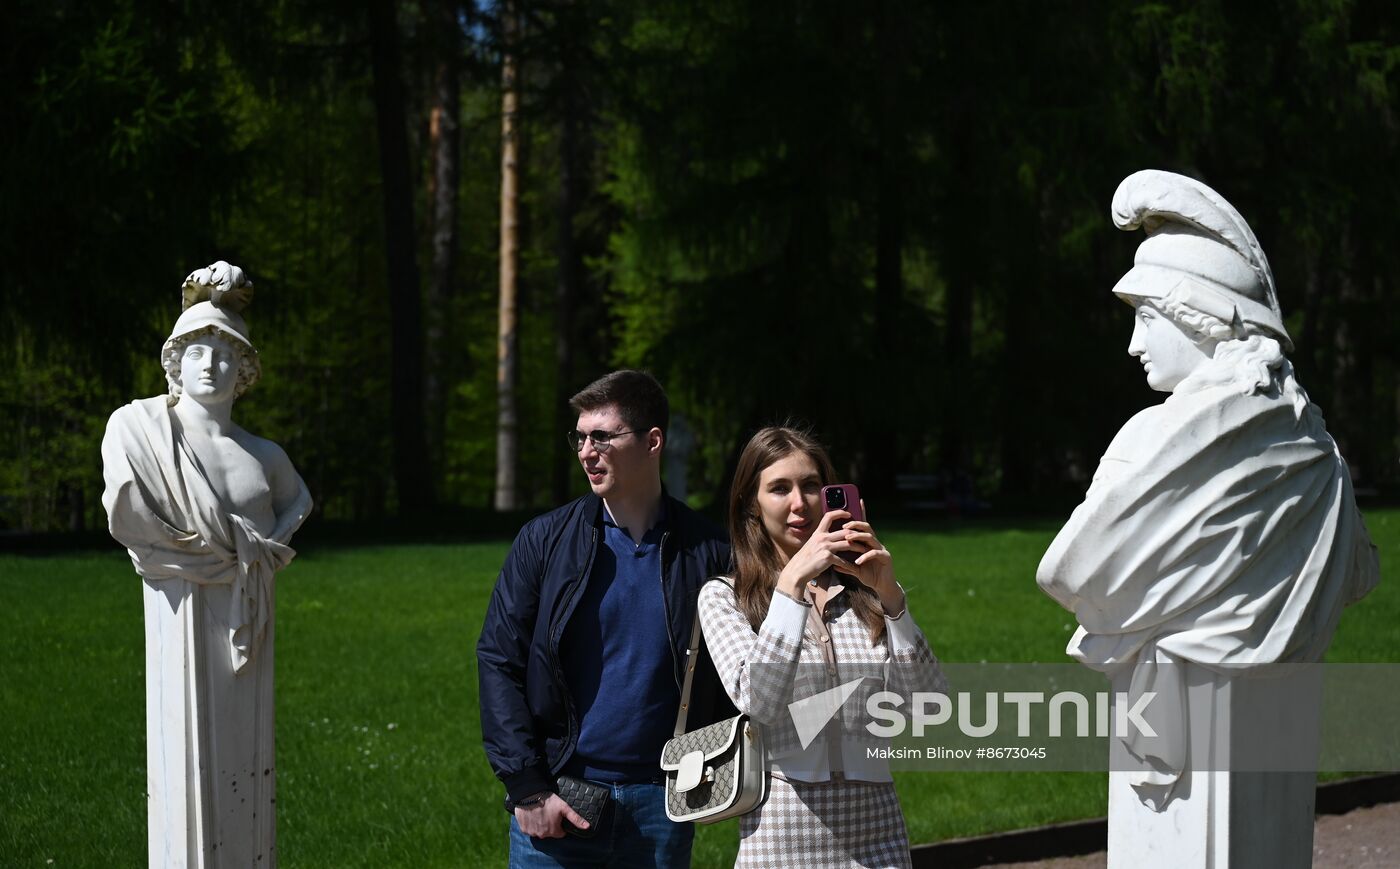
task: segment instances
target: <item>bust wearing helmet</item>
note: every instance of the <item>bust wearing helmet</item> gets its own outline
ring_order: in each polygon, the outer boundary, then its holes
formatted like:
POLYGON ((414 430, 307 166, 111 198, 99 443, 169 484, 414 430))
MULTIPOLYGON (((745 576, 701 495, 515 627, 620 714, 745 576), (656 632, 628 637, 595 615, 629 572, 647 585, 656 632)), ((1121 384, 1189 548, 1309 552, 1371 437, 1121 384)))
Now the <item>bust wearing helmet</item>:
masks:
MULTIPOLYGON (((1112 216, 1119 229, 1147 231, 1134 263, 1112 291, 1136 310, 1129 352, 1143 363, 1150 386, 1171 395, 1129 419, 1104 453, 1087 494, 1045 554, 1036 575, 1040 588, 1079 618, 1066 652, 1139 697, 1151 693, 1169 708, 1166 739, 1131 733, 1118 745, 1136 766, 1110 775, 1110 863, 1153 866, 1205 866, 1186 855, 1204 853, 1207 829, 1231 849, 1254 852, 1247 865, 1290 865, 1301 850, 1268 824, 1232 823, 1240 804, 1302 805, 1309 819, 1315 777, 1247 779, 1199 765, 1217 746, 1208 734, 1205 753, 1188 725, 1201 701, 1229 727, 1228 675, 1321 661, 1344 607, 1365 595, 1378 582, 1378 559, 1354 499, 1349 471, 1317 408, 1298 384, 1285 352, 1293 347, 1284 325, 1267 259, 1243 217, 1215 191, 1196 180, 1168 172, 1143 170, 1124 179, 1113 198, 1112 216)), ((1301 697, 1289 710, 1294 717, 1317 714, 1301 697)))
POLYGON ((161 352, 169 394, 134 401, 112 413, 102 444, 105 486, 103 497, 112 536, 126 547, 143 582, 146 634, 148 813, 150 854, 202 854, 201 865, 244 865, 274 861, 273 576, 296 554, 287 543, 312 508, 308 489, 279 445, 243 430, 231 418, 234 401, 260 377, 260 366, 240 310, 251 300, 252 286, 238 267, 219 262, 190 274, 182 287, 183 310, 161 352))

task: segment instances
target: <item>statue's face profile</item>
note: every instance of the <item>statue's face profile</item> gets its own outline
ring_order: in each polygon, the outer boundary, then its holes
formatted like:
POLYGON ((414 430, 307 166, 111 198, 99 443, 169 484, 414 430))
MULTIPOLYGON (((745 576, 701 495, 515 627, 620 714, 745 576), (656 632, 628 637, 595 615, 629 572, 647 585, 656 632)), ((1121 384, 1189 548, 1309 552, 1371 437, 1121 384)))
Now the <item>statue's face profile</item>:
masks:
POLYGON ((1138 357, 1145 370, 1148 385, 1156 391, 1171 392, 1200 364, 1211 358, 1209 349, 1203 346, 1156 307, 1140 301, 1135 307, 1134 328, 1128 349, 1130 356, 1138 357))
POLYGON ((180 364, 182 394, 202 404, 215 404, 233 400, 236 391, 240 359, 239 354, 230 341, 217 333, 200 335, 186 343, 180 364))

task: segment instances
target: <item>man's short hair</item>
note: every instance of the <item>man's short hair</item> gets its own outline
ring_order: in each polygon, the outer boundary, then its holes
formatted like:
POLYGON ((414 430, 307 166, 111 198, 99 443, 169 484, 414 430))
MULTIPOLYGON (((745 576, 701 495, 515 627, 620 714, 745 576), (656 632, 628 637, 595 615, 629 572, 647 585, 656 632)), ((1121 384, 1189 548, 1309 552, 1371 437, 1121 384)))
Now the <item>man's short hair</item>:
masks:
POLYGON ((572 410, 578 414, 601 409, 608 406, 616 406, 621 417, 631 430, 644 434, 654 427, 666 432, 669 422, 669 402, 663 389, 654 377, 647 372, 631 369, 622 369, 610 373, 594 381, 571 398, 569 404, 572 410))

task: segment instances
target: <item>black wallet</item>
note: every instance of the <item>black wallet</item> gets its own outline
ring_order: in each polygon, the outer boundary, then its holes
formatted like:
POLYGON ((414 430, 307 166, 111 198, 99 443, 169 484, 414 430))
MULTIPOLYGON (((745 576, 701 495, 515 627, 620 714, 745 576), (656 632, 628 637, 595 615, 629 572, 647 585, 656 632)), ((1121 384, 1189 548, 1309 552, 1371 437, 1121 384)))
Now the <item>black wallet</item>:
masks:
POLYGON ((590 838, 594 836, 611 806, 611 789, 607 786, 570 776, 559 776, 557 780, 558 794, 574 811, 585 819, 590 825, 587 829, 580 828, 565 820, 563 825, 568 834, 582 838, 590 838))

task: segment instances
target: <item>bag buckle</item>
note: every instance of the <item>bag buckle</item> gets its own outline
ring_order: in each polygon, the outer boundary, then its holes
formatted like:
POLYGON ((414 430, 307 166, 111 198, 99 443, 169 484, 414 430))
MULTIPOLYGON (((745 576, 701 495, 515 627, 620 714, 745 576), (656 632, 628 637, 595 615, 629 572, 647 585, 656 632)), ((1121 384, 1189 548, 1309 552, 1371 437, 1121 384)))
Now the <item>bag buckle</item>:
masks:
POLYGON ((693 789, 702 783, 714 780, 714 768, 705 765, 705 756, 703 751, 697 750, 686 754, 680 760, 675 783, 675 790, 680 793, 685 793, 693 789))

